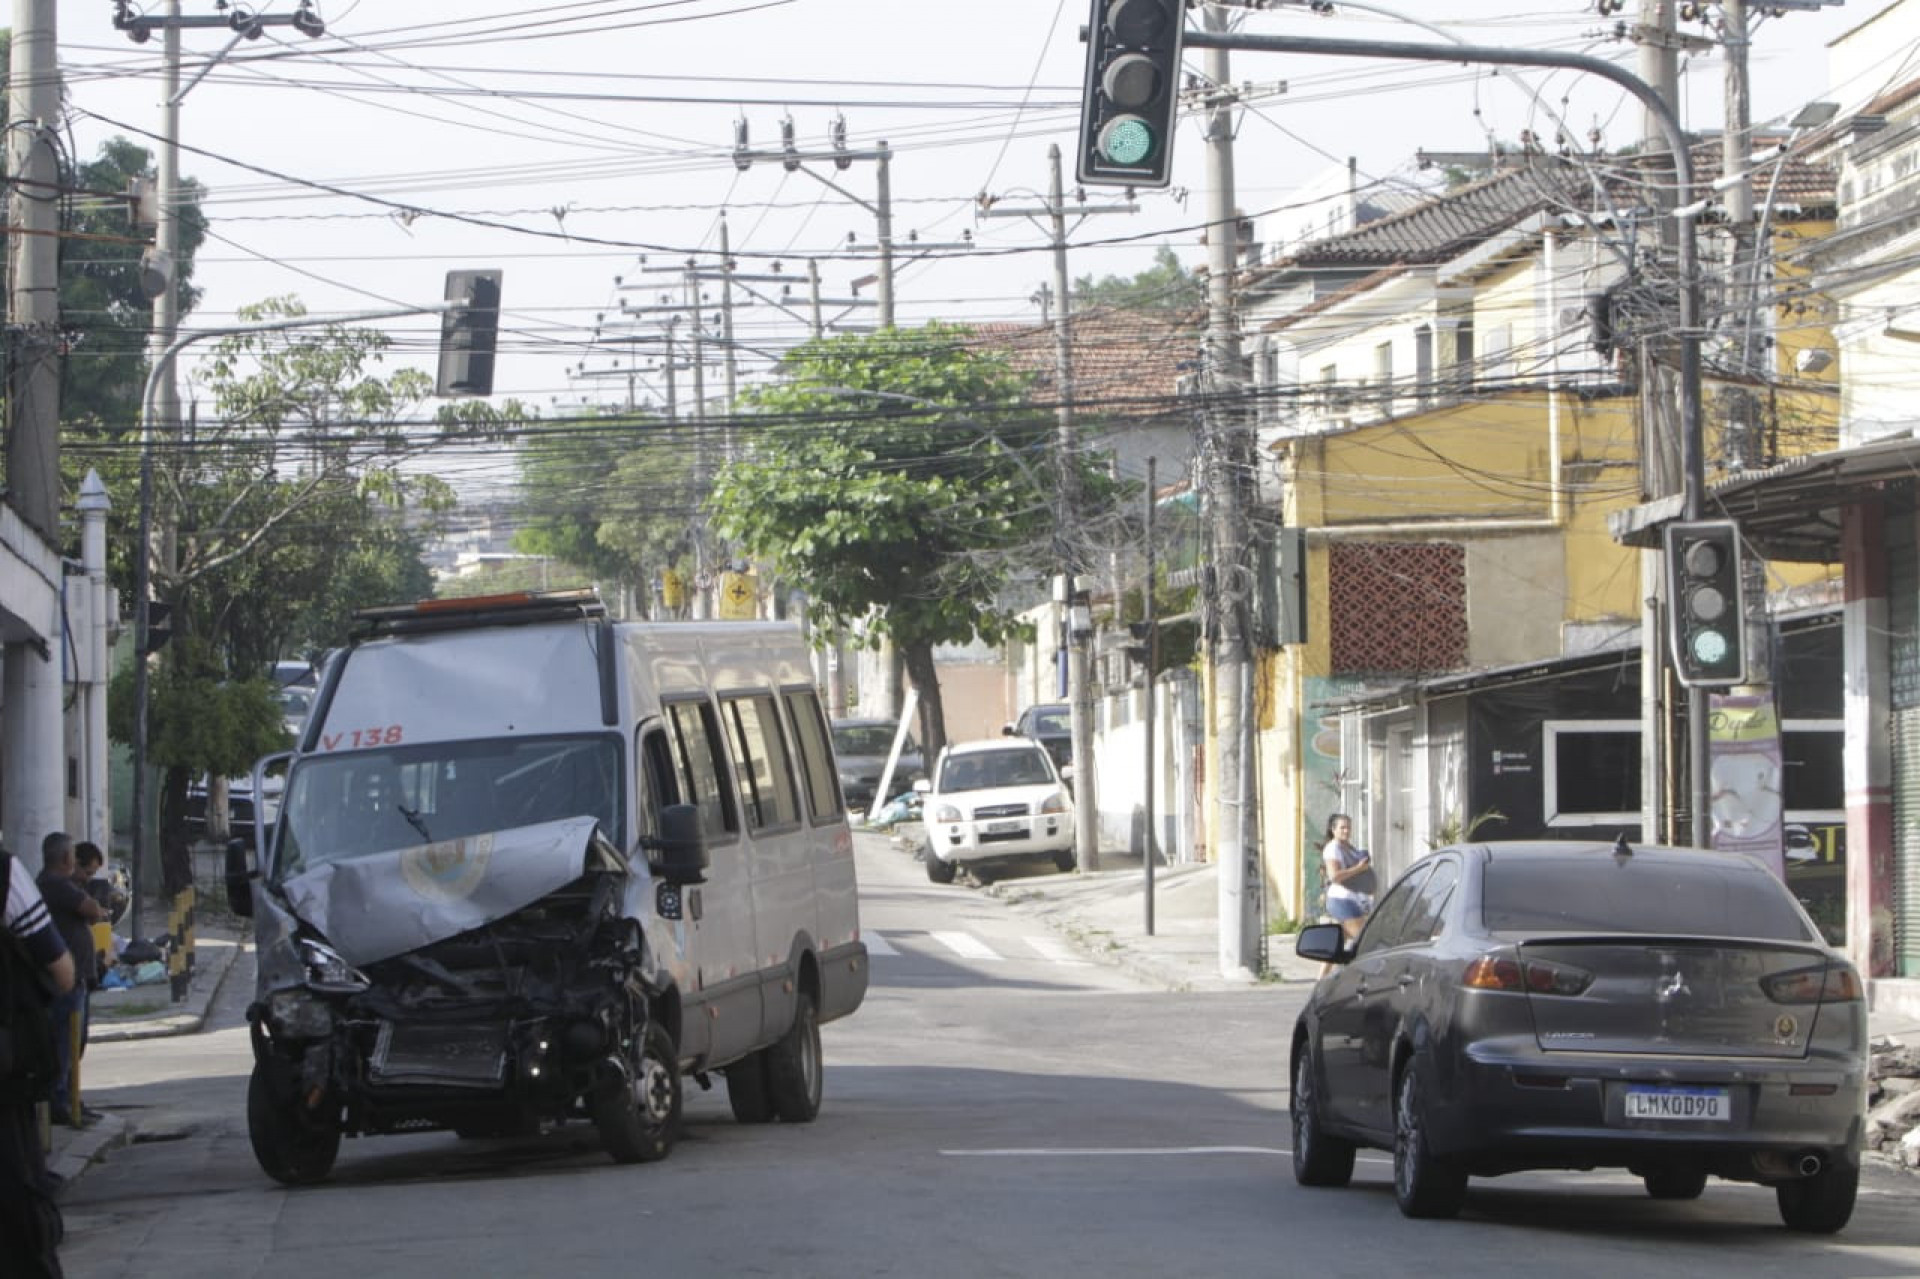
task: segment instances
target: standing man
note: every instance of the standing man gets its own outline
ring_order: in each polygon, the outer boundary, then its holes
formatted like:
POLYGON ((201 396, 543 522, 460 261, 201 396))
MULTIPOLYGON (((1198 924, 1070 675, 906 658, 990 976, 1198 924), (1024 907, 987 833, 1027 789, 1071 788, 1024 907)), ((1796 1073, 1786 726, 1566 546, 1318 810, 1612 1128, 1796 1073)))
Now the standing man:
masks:
POLYGON ((43 868, 36 883, 53 923, 70 955, 77 976, 71 988, 53 1004, 50 1021, 56 1051, 57 1071, 51 1103, 53 1122, 81 1127, 85 1118, 76 1096, 74 1073, 86 1029, 88 991, 97 970, 90 924, 106 917, 99 905, 74 878, 76 862, 73 838, 58 830, 45 836, 42 846, 43 868))
MULTIPOLYGON (((39 1097, 23 1090, 16 1096, 12 1080, 0 1081, 0 1257, 6 1260, 7 1272, 33 1279, 59 1279, 62 1274, 56 1251, 63 1234, 62 1220, 54 1200, 36 1113, 39 1097)), ((75 984, 74 965, 27 867, 0 849, 0 881, 5 883, 4 929, 12 935, 0 939, 6 949, 5 978, 22 984, 44 969, 49 989, 62 994, 75 984), (36 972, 22 971, 29 964, 36 972)), ((19 1000, 12 988, 0 993, 15 1010, 34 999, 19 1000)), ((44 1033, 39 1025, 14 1025, 12 1029, 37 1035, 44 1033)))

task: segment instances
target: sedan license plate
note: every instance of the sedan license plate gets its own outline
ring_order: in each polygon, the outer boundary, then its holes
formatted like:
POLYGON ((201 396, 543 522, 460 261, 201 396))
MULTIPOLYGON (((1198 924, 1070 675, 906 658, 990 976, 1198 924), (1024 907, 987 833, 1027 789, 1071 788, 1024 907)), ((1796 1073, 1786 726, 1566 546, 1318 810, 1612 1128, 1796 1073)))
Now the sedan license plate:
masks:
POLYGON ((1725 1088, 1649 1087, 1628 1087, 1624 1095, 1624 1117, 1629 1120, 1697 1122, 1730 1122, 1732 1117, 1729 1093, 1725 1088))
POLYGON ((1018 831, 1024 828, 1024 823, 1016 820, 1005 820, 985 823, 982 829, 986 834, 998 834, 1018 831))

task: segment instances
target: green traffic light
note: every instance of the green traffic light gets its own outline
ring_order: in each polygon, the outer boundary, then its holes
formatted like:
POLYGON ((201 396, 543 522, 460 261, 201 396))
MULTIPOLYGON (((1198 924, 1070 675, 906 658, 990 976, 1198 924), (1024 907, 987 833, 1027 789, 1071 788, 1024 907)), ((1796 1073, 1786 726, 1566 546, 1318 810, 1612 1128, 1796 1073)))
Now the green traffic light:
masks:
POLYGON ((1100 132, 1098 149, 1103 158, 1111 163, 1121 165, 1138 165, 1144 163, 1154 152, 1157 141, 1150 124, 1136 116, 1123 116, 1110 121, 1100 132))
POLYGON ((1693 635, 1691 642, 1694 657, 1702 666, 1717 666, 1726 661, 1729 655, 1730 645, 1726 634, 1715 630, 1700 630, 1693 635))

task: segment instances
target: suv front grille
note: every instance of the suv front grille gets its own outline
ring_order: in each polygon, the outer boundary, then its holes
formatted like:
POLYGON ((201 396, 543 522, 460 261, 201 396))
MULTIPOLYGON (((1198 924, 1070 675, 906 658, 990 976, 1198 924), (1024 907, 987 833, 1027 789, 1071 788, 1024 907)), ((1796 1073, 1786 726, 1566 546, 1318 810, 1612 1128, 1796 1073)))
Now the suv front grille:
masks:
POLYGON ((1022 803, 983 805, 973 811, 974 820, 1011 817, 1024 817, 1029 815, 1029 805, 1022 803))

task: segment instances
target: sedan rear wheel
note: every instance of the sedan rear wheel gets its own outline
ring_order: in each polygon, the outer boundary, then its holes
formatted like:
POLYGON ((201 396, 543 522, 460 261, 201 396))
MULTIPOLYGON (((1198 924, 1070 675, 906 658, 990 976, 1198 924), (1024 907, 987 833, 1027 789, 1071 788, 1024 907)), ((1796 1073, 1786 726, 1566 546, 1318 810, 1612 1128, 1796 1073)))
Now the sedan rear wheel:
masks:
POLYGON ((1708 1177, 1704 1169, 1681 1167, 1659 1169, 1643 1174, 1642 1179, 1649 1196, 1654 1199, 1680 1201, 1697 1199, 1703 1193, 1708 1177))
POLYGON ((1859 1176, 1859 1167, 1831 1162, 1814 1176, 1776 1185, 1777 1204, 1783 1222, 1789 1229, 1806 1233, 1835 1233, 1846 1225, 1851 1216, 1857 1195, 1859 1176))
POLYGON ((1306 1186, 1342 1187, 1351 1182, 1356 1152, 1353 1142, 1328 1135, 1322 1130, 1318 1110, 1317 1086, 1310 1052, 1303 1051, 1295 1070, 1290 1105, 1293 1144, 1292 1159, 1296 1183, 1306 1186))
POLYGON ((1393 1156, 1395 1197, 1402 1214, 1410 1218, 1449 1218, 1457 1215, 1463 1206, 1468 1177, 1464 1170, 1435 1154, 1430 1148, 1422 1072, 1417 1060, 1406 1064, 1397 1094, 1393 1156))

